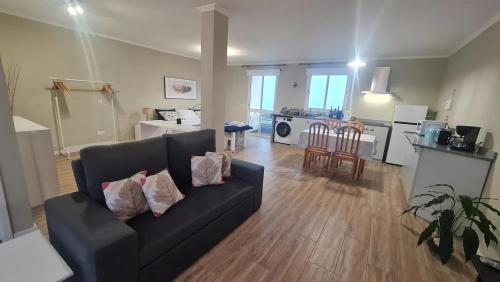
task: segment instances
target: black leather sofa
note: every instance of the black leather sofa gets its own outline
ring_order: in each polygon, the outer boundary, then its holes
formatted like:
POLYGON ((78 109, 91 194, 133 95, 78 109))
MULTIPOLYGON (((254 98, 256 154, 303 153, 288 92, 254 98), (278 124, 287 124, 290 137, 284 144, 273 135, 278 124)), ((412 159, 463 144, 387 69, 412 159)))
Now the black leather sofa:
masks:
POLYGON ((69 281, 170 281, 214 246, 258 209, 261 205, 264 168, 258 165, 234 159, 232 163, 232 177, 223 185, 192 188, 191 182, 190 159, 192 155, 204 155, 206 151, 215 151, 215 130, 202 130, 197 132, 170 135, 136 142, 130 142, 107 146, 96 146, 83 149, 80 153, 81 159, 72 161, 73 170, 79 191, 47 200, 45 206, 50 241, 75 273, 69 281), (122 179, 146 168, 151 175, 168 167, 177 186, 186 197, 168 210, 158 219, 149 211, 124 223, 116 219, 106 206, 101 186, 102 182, 122 179))

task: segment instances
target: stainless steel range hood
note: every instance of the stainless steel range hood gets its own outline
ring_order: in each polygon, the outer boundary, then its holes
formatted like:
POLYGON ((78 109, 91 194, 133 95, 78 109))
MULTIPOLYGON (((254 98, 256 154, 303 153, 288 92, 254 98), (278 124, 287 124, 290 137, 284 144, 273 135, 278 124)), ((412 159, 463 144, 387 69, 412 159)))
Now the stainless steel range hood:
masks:
POLYGON ((390 95, 388 87, 389 78, 390 74, 391 67, 376 67, 374 71, 371 87, 370 91, 362 91, 362 93, 367 94, 375 94, 390 95))

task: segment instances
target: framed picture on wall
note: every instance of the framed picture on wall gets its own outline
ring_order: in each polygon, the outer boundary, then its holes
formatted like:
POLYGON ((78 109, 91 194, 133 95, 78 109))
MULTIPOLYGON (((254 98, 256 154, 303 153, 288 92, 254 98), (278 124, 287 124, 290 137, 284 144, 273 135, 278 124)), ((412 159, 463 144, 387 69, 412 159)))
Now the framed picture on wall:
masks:
POLYGON ((192 100, 196 99, 196 95, 197 91, 196 86, 196 81, 174 78, 164 77, 165 95, 165 99, 188 99, 192 100))

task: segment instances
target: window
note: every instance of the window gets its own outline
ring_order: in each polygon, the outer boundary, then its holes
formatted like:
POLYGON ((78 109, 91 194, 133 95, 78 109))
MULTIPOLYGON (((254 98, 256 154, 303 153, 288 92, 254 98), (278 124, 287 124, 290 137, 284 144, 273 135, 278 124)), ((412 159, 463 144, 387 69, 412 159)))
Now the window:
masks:
POLYGON ((320 109, 343 108, 344 104, 344 98, 347 94, 349 75, 347 71, 339 70, 312 69, 308 70, 309 80, 309 87, 307 103, 307 107, 313 109, 320 109))
POLYGON ((260 71, 254 70, 248 70, 249 80, 249 118, 248 122, 253 128, 252 132, 261 135, 270 135, 272 131, 272 114, 274 110, 275 95, 279 70, 264 70, 260 71))

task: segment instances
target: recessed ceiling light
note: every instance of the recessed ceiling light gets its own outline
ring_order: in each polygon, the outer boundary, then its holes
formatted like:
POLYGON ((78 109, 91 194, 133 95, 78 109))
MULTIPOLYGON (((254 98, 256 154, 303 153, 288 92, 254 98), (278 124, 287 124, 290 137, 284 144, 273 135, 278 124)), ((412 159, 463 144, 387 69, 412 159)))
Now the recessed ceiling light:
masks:
POLYGON ((67 9, 67 10, 70 15, 75 16, 77 15, 77 12, 73 6, 69 5, 67 9))
POLYGON ((228 46, 227 51, 227 56, 231 57, 232 56, 237 56, 241 54, 241 50, 237 49, 233 47, 228 46))
POLYGON ((356 59, 348 63, 347 65, 350 67, 357 69, 357 68, 366 66, 366 63, 360 59, 358 58, 356 58, 356 59))
POLYGON ((80 14, 83 14, 84 11, 82 7, 78 4, 73 5, 69 4, 67 8, 68 13, 73 16, 76 16, 80 14))
POLYGON ((78 4, 76 4, 74 9, 75 9, 78 14, 83 14, 83 8, 78 4))
MULTIPOLYGON (((242 54, 242 51, 239 49, 229 46, 227 48, 227 56, 229 57, 234 56, 238 56, 242 54)), ((193 45, 192 48, 192 50, 196 52, 201 53, 201 45, 193 45)))

